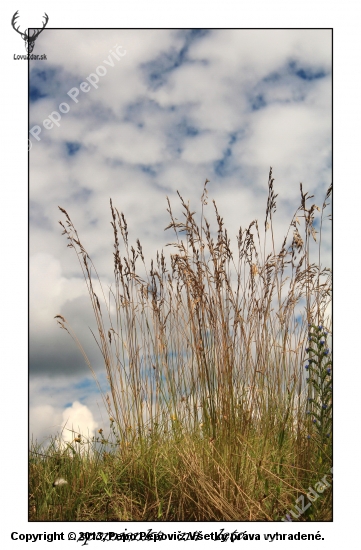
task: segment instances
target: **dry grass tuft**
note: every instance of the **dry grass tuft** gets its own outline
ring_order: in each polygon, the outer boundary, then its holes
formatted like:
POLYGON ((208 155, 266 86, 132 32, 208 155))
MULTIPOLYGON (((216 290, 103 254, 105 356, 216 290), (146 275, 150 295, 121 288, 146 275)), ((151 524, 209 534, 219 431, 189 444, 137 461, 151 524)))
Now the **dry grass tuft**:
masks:
MULTIPOLYGON (((168 197, 169 229, 174 232, 169 265, 162 250, 147 268, 139 239, 134 247, 129 244, 126 219, 110 201, 114 244, 114 283, 107 299, 95 268, 67 212, 59 207, 66 219, 60 224, 71 248, 76 251, 88 289, 98 330, 97 343, 101 351, 109 383, 109 393, 103 396, 114 440, 104 438, 96 443, 92 454, 81 462, 84 498, 78 495, 73 471, 59 472, 69 483, 62 489, 64 498, 50 510, 44 506, 44 487, 38 477, 39 468, 49 468, 52 460, 33 459, 31 469, 32 519, 215 521, 276 520, 281 518, 301 494, 330 470, 332 442, 320 450, 316 438, 308 439, 310 420, 306 415, 309 392, 305 379, 306 342, 309 336, 309 324, 322 325, 331 333, 331 321, 327 316, 331 298, 331 271, 321 266, 320 255, 322 223, 331 188, 327 192, 322 209, 307 204, 311 197, 301 189, 301 203, 290 223, 280 249, 276 250, 273 224, 276 202, 271 168, 269 175, 267 207, 262 238, 257 220, 237 234, 237 248, 234 252, 223 220, 213 200, 217 227, 213 232, 205 215, 208 198, 206 179, 202 196, 200 221, 178 192, 184 215, 181 221, 175 218, 168 197), (319 262, 311 262, 311 238, 319 248, 319 262), (320 236, 315 233, 315 215, 320 214, 320 236)), ((321 497, 300 519, 331 519, 331 496, 330 492, 321 497)), ((74 338, 90 367, 86 354, 63 316, 56 315, 57 323, 74 338)))

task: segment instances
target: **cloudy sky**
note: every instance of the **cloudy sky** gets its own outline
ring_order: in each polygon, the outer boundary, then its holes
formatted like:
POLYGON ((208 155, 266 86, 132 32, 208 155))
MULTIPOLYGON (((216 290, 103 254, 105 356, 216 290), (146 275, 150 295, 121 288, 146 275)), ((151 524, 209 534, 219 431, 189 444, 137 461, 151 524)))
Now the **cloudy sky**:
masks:
MULTIPOLYGON (((59 205, 68 212, 105 285, 111 284, 113 268, 109 199, 125 214, 132 244, 139 238, 148 263, 173 237, 163 230, 168 224, 166 195, 170 198, 174 211, 180 213, 176 190, 198 213, 204 180, 208 178, 209 197, 215 199, 234 246, 239 226, 245 227, 255 218, 264 224, 269 167, 273 167, 274 186, 278 197, 275 225, 279 247, 300 199, 299 184, 315 196, 314 202, 321 206, 331 181, 331 30, 49 30, 41 34, 36 44, 37 52, 47 52, 48 62, 32 61, 30 67, 30 431, 39 441, 59 431, 67 419, 87 433, 107 424, 100 396, 82 356, 69 336, 58 328, 54 315, 61 314, 68 320, 84 346, 102 383, 104 376, 102 361, 89 329, 95 326, 87 291, 76 256, 61 233, 59 205)), ((331 266, 331 243, 329 223, 325 225, 323 263, 331 266)))

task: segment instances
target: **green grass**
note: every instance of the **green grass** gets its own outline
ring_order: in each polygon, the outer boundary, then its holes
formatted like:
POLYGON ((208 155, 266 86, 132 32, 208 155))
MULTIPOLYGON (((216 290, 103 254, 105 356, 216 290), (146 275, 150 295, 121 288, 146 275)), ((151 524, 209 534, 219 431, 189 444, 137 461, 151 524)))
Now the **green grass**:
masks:
MULTIPOLYGON (((321 265, 321 234, 331 186, 321 208, 307 205, 310 197, 301 190, 301 203, 288 227, 281 248, 276 252, 273 223, 276 201, 270 169, 266 213, 262 236, 256 219, 246 230, 239 229, 236 254, 231 248, 229 237, 213 200, 217 228, 213 232, 207 220, 207 180, 202 194, 200 222, 179 194, 184 216, 181 222, 175 218, 168 199, 169 228, 174 231, 169 267, 162 251, 147 269, 140 242, 130 246, 126 218, 111 204, 114 245, 114 284, 106 293, 68 213, 64 210, 63 232, 77 256, 87 284, 98 330, 96 339, 104 361, 110 391, 102 396, 109 416, 109 435, 105 435, 107 425, 92 442, 78 433, 65 448, 60 436, 41 446, 33 442, 30 452, 30 520, 73 521, 278 521, 293 510, 292 521, 332 520, 332 475, 332 385, 331 321, 327 315, 331 298, 331 271, 321 265), (296 511, 295 505, 307 505, 309 488, 317 486, 319 495, 303 514, 296 511), (66 485, 52 487, 57 476, 68 480, 66 485), (320 215, 320 234, 315 234, 315 215, 320 215)), ((74 339, 93 373, 91 364, 65 317, 56 315, 58 324, 74 339)))

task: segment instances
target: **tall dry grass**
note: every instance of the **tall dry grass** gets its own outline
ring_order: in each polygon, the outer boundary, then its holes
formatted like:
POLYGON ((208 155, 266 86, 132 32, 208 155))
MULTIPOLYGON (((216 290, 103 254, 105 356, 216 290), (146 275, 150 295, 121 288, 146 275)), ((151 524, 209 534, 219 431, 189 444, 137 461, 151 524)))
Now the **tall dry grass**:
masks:
MULTIPOLYGON (((306 382, 305 362, 311 327, 323 326, 330 337, 331 270, 321 266, 321 232, 331 188, 327 192, 322 208, 309 204, 310 196, 301 189, 301 202, 290 223, 280 249, 276 248, 273 219, 276 211, 276 201, 271 168, 268 180, 268 197, 264 224, 260 228, 256 219, 237 235, 237 251, 232 251, 229 235, 214 200, 213 205, 217 226, 214 233, 205 215, 208 198, 206 179, 201 200, 200 221, 179 193, 183 214, 181 222, 175 217, 168 197, 169 229, 174 233, 169 263, 162 250, 148 267, 139 240, 134 247, 129 242, 126 218, 110 201, 114 244, 114 285, 105 289, 68 213, 60 208, 66 219, 60 222, 69 247, 75 250, 88 288, 97 326, 96 340, 103 358, 110 390, 103 397, 110 420, 112 439, 101 439, 101 468, 87 467, 103 488, 112 486, 106 514, 100 519, 179 520, 281 520, 289 507, 331 468, 332 438, 311 431, 317 415, 318 392, 327 403, 322 419, 329 432, 331 413, 331 400, 324 358, 320 358, 311 375, 311 384, 306 382), (315 216, 320 215, 320 233, 316 233, 315 216), (311 416, 309 401, 315 403, 311 416)), ((299 519, 331 519, 331 495, 330 491, 314 503, 299 519)), ((86 353, 64 317, 57 314, 58 325, 75 339, 91 369, 86 353)), ((328 354, 328 372, 333 362, 328 354)), ((89 466, 95 461, 89 456, 89 466)))

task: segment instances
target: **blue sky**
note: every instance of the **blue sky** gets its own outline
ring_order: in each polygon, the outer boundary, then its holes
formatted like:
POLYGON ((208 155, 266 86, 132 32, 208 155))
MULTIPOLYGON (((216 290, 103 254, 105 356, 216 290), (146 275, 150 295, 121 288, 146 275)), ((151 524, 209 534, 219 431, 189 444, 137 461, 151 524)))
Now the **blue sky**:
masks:
MULTIPOLYGON (((69 213, 105 284, 112 281, 112 235, 110 221, 109 198, 125 214, 132 244, 139 238, 148 261, 173 238, 164 229, 168 224, 166 194, 170 198, 174 212, 181 212, 176 190, 198 211, 204 182, 207 177, 209 197, 215 199, 234 247, 239 226, 246 227, 255 217, 263 224, 266 206, 268 171, 272 165, 278 199, 274 233, 280 245, 299 202, 299 184, 315 196, 314 202, 321 207, 325 193, 331 182, 331 30, 78 30, 55 30, 42 33, 36 46, 48 53, 48 64, 35 61, 30 64, 30 212, 30 343, 31 431, 40 439, 62 427, 69 405, 81 426, 102 426, 101 401, 82 357, 67 334, 57 327, 54 316, 60 313, 68 319, 90 355, 94 369, 102 377, 103 367, 89 330, 93 325, 93 317, 79 265, 61 233, 59 205, 69 213), (88 91, 79 90, 82 82, 88 83, 88 91)), ((325 223, 323 265, 331 266, 330 225, 325 223)))

